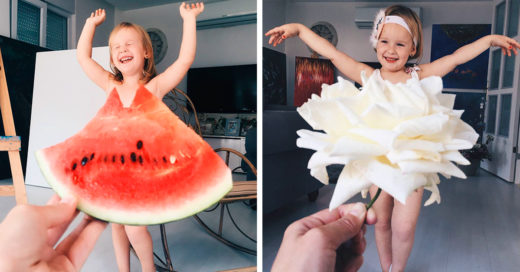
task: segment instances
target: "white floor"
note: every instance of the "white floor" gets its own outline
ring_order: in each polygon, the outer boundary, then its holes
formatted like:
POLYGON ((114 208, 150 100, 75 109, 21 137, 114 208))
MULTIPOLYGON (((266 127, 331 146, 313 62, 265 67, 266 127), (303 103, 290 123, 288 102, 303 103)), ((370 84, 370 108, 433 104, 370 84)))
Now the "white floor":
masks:
MULTIPOLYGON (((221 243, 209 235, 193 218, 189 217, 183 220, 166 224, 166 230, 170 252, 173 262, 174 269, 178 271, 216 271, 256 265, 256 257, 231 248, 221 243)), ((86 263, 81 271, 117 271, 111 238, 110 225, 103 233, 86 263)), ((230 210, 237 224, 249 235, 256 239, 256 212, 239 201, 230 205, 230 210)), ((28 200, 31 204, 42 205, 54 194, 51 189, 26 185, 28 200)), ((227 216, 224 222, 224 235, 239 244, 249 248, 256 249, 256 244, 244 237, 235 229, 227 216)), ((159 226, 149 226, 149 230, 152 236, 154 244, 154 252, 163 259, 163 251, 161 245, 159 226)), ((0 197, 0 219, 4 217, 15 204, 14 197, 0 197)), ((218 209, 211 213, 203 213, 199 214, 205 222, 218 228, 218 209)), ((132 254, 131 259, 131 271, 141 271, 138 259, 132 254)), ((79 220, 79 216, 72 224, 69 230, 73 228, 79 220)), ((0 184, 9 182, 4 179, 0 184)))
MULTIPOLYGON (((479 272, 509 272, 520 271, 520 187, 502 180, 480 169, 477 176, 463 180, 457 179, 443 180, 439 186, 442 199, 441 205, 435 204, 422 208, 417 226, 414 246, 405 271, 437 272, 466 271, 479 272)), ((263 271, 269 271, 278 249, 285 229, 291 222, 315 212, 328 207, 334 187, 327 186, 320 189, 320 194, 316 202, 310 202, 304 197, 269 214, 263 216, 263 271)), ((364 272, 381 271, 376 246, 374 241, 373 226, 368 226, 366 236, 367 246, 364 256, 364 263, 360 270, 364 272)), ((368 201, 356 196, 352 201, 368 201)), ((426 191, 423 201, 430 196, 426 191)))

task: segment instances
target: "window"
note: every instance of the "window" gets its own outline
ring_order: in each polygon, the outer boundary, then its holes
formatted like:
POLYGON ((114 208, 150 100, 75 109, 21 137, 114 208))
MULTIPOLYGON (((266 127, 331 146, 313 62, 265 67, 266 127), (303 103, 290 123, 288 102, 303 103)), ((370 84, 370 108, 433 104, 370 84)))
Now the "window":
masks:
POLYGON ((12 27, 11 32, 13 38, 33 44, 55 50, 68 49, 69 39, 68 35, 70 22, 70 15, 40 0, 13 0, 12 5, 12 27))
POLYGON ((46 47, 50 49, 56 50, 60 50, 67 49, 67 18, 56 13, 48 9, 47 18, 46 41, 46 47))
POLYGON ((500 100, 500 112, 499 129, 498 134, 504 136, 509 136, 509 128, 511 113, 511 108, 512 94, 502 94, 500 100))
POLYGON ((495 95, 489 95, 488 99, 488 103, 487 107, 488 107, 487 123, 486 132, 492 134, 496 133, 495 132, 497 108, 497 96, 495 95))
POLYGON ((36 45, 40 45, 40 8, 30 4, 23 1, 19 1, 17 10, 18 14, 17 23, 17 36, 18 40, 24 41, 36 45))

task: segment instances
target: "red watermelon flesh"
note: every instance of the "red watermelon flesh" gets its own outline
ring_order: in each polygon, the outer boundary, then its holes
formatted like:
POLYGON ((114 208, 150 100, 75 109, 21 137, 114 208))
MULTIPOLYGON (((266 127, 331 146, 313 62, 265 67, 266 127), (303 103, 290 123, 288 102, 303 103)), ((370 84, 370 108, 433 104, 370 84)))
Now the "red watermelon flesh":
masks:
POLYGON ((232 187, 231 172, 222 160, 202 138, 186 125, 161 101, 149 92, 145 87, 140 86, 130 107, 124 108, 115 89, 110 93, 105 104, 91 121, 80 132, 63 142, 36 152, 36 158, 45 177, 54 190, 62 197, 72 195, 78 198, 78 208, 94 217, 108 221, 126 224, 141 225, 156 224, 180 219, 199 212, 221 199, 232 187))

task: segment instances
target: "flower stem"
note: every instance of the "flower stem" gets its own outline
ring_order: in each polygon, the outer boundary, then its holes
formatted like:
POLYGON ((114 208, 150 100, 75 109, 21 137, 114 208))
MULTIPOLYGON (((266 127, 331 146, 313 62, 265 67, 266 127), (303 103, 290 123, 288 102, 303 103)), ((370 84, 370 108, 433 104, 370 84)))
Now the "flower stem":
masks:
POLYGON ((377 192, 376 193, 376 194, 367 205, 366 208, 367 210, 371 208, 379 196, 381 192, 381 188, 378 188, 377 192))

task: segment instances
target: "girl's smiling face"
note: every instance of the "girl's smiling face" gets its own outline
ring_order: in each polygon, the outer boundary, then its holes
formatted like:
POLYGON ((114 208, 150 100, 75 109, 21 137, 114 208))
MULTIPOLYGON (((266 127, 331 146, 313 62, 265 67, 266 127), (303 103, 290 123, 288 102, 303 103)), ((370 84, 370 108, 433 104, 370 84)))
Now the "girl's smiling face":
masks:
POLYGON ((142 38, 135 29, 126 27, 128 28, 123 28, 113 35, 110 43, 111 57, 111 61, 120 72, 124 75, 132 75, 138 73, 143 74, 145 58, 149 57, 143 46, 142 38))
POLYGON ((414 46, 411 34, 403 27, 397 24, 390 23, 384 25, 382 32, 377 43, 376 51, 378 60, 382 66, 382 69, 387 70, 392 72, 396 72, 403 69, 410 56, 411 55, 415 54, 415 46, 414 46))

